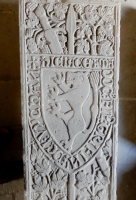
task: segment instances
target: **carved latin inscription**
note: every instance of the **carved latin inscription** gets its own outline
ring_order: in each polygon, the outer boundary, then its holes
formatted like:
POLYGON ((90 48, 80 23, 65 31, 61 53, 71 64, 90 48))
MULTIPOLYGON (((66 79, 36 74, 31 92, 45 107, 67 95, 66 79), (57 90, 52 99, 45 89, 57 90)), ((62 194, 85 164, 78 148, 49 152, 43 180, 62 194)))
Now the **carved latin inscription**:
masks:
POLYGON ((24 138, 26 173, 26 200, 116 200, 116 176, 115 172, 116 162, 116 153, 118 114, 118 85, 119 51, 119 22, 120 14, 119 5, 115 3, 99 3, 95 1, 84 1, 84 3, 75 1, 71 1, 64 3, 60 1, 30 0, 23 0, 20 6, 20 13, 21 15, 20 24, 22 47, 22 77, 24 138))

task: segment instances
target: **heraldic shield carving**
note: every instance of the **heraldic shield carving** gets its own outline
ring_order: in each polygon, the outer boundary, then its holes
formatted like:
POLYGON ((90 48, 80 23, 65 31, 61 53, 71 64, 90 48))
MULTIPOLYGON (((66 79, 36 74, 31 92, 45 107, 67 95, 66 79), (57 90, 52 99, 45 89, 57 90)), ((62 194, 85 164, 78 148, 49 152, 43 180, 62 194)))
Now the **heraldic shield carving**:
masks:
POLYGON ((116 165, 118 118, 118 86, 119 64, 119 31, 120 7, 118 3, 92 1, 68 1, 64 3, 58 0, 26 0, 20 1, 20 34, 21 38, 22 102, 24 137, 24 159, 26 175, 26 200, 116 200, 116 165))

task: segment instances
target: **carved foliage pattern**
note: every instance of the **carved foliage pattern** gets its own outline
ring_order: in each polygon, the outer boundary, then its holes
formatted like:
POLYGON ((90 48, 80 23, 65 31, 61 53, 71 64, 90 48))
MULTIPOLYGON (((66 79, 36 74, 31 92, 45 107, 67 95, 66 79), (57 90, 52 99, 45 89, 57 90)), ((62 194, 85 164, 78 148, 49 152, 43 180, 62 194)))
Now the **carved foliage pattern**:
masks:
MULTIPOLYGON (((61 169, 59 169, 51 164, 49 161, 43 154, 39 149, 36 144, 33 144, 31 150, 32 150, 31 157, 32 168, 31 172, 33 184, 32 183, 32 188, 33 188, 35 192, 31 193, 39 198, 36 199, 41 200, 39 199, 44 200, 49 199, 47 200, 61 199, 65 199, 63 198, 67 196, 67 190, 66 185, 68 174, 64 173, 61 169)), ((34 199, 34 198, 35 197, 31 198, 34 199)))
POLYGON ((28 53, 45 53, 68 54, 86 54, 91 55, 110 56, 114 55, 114 27, 115 23, 114 16, 114 6, 103 6, 75 4, 63 4, 59 2, 55 3, 41 4, 29 2, 26 5, 26 40, 28 53), (56 49, 54 49, 53 43, 56 43, 57 45, 56 49), (54 34, 54 40, 50 35, 54 34))

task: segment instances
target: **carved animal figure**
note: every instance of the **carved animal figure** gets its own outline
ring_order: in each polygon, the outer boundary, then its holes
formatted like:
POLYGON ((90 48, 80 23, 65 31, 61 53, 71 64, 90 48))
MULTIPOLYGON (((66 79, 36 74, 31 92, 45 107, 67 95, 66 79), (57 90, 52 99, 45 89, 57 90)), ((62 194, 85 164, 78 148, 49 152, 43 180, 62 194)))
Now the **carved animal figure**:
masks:
POLYGON ((82 115, 82 109, 83 105, 87 98, 90 93, 90 85, 87 73, 79 72, 73 73, 71 72, 67 72, 66 82, 70 89, 66 92, 60 95, 56 95, 55 100, 58 101, 68 101, 68 102, 73 110, 73 115, 68 122, 67 127, 68 125, 69 139, 69 145, 72 147, 73 142, 76 136, 80 133, 86 128, 86 124, 82 115))

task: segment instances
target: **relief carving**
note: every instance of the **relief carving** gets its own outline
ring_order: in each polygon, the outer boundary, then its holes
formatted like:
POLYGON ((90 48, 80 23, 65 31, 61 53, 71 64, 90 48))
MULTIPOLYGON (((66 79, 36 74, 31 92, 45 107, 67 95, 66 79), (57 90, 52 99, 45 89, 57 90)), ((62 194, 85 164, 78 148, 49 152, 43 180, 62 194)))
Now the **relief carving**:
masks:
MULTIPOLYGON (((57 123, 62 122, 64 123, 61 126, 61 130, 59 130, 59 133, 54 129, 59 136, 63 134, 64 135, 62 138, 63 140, 59 142, 61 143, 68 148, 68 152, 72 150, 72 146, 76 137, 80 134, 84 134, 92 130, 92 125, 94 125, 98 111, 98 107, 97 104, 98 100, 97 93, 98 93, 97 89, 97 85, 99 81, 99 76, 98 72, 92 72, 91 75, 89 73, 85 72, 64 72, 56 74, 56 77, 50 77, 48 78, 52 80, 51 85, 44 91, 49 91, 47 92, 47 96, 46 100, 50 102, 49 105, 47 102, 48 109, 45 109, 50 113, 47 113, 48 116, 49 114, 54 115, 55 125, 57 119, 57 123), (94 121, 88 121, 88 115, 91 118, 91 112, 96 112, 92 114, 93 115, 93 119, 94 121), (88 110, 89 107, 92 107, 92 110, 88 110), (93 98, 95 98, 95 99, 93 103, 93 98), (89 103, 92 102, 91 104, 89 103)), ((51 73, 46 72, 47 76, 51 73)), ((47 124, 49 123, 46 120, 47 124)))
MULTIPOLYGON (((105 199, 108 194, 103 185, 99 186, 95 179, 101 179, 96 173, 101 173, 104 180, 107 180, 107 185, 109 184, 111 159, 112 137, 112 127, 115 122, 115 117, 113 114, 113 102, 115 98, 113 91, 113 73, 110 69, 106 70, 103 70, 102 77, 100 75, 101 71, 94 71, 90 72, 84 71, 73 71, 75 72, 60 70, 50 70, 47 68, 41 68, 41 78, 36 66, 31 65, 34 70, 30 69, 28 75, 29 102, 30 130, 32 134, 32 141, 36 141, 31 146, 32 152, 37 152, 37 156, 42 156, 32 164, 34 169, 36 170, 36 174, 32 172, 32 176, 37 177, 32 187, 35 191, 39 186, 41 189, 38 194, 42 200, 42 195, 46 193, 47 199, 56 198, 49 195, 46 187, 48 183, 41 175, 41 170, 46 171, 45 176, 49 168, 52 170, 57 169, 61 169, 64 174, 67 174, 67 180, 65 184, 68 184, 68 174, 74 174, 76 180, 76 175, 80 169, 82 173, 86 173, 83 169, 92 163, 91 168, 97 169, 95 172, 95 177, 93 181, 94 187, 92 191, 92 185, 90 185, 90 189, 82 188, 78 188, 75 179, 74 185, 74 189, 77 193, 77 199, 82 199, 83 192, 90 196, 86 196, 83 198, 94 198, 99 199, 103 194, 105 199), (40 176, 37 176, 38 171, 37 165, 41 167, 40 176), (84 191, 89 190, 89 194, 84 191), (82 137, 82 141, 78 140, 82 137), (50 168, 48 165, 50 162, 50 168)), ((31 153, 31 160, 34 159, 33 153, 31 153)), ((52 195, 54 195, 54 189, 52 189, 52 195)))
POLYGON ((26 17, 27 15, 26 23, 26 27, 27 48, 29 53, 42 53, 65 54, 79 54, 107 56, 114 56, 114 27, 115 23, 114 16, 114 6, 87 5, 77 4, 63 4, 59 2, 55 4, 51 3, 44 5, 40 5, 37 3, 26 3, 26 17))
POLYGON ((107 200, 116 199, 115 194, 116 139, 117 135, 118 115, 118 59, 119 49, 118 45, 119 25, 119 15, 120 13, 118 4, 110 3, 102 3, 94 1, 77 2, 71 1, 64 3, 60 1, 31 0, 22 1, 24 7, 23 14, 24 30, 23 41, 25 41, 23 48, 25 64, 22 76, 25 81, 23 85, 26 97, 24 103, 26 113, 25 118, 25 133, 27 187, 26 196, 26 200, 107 200))

